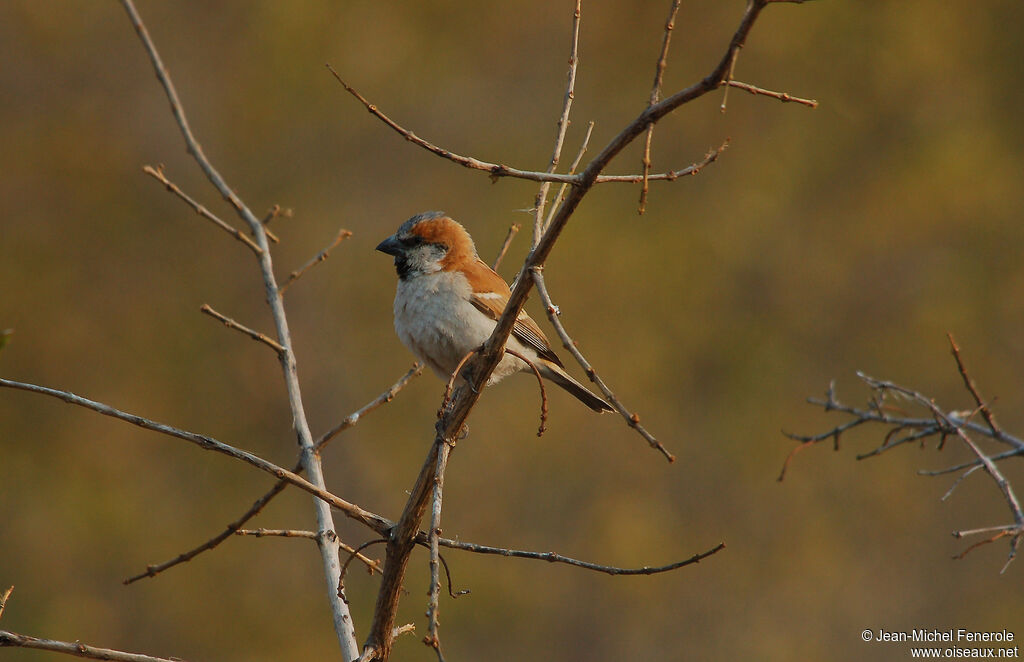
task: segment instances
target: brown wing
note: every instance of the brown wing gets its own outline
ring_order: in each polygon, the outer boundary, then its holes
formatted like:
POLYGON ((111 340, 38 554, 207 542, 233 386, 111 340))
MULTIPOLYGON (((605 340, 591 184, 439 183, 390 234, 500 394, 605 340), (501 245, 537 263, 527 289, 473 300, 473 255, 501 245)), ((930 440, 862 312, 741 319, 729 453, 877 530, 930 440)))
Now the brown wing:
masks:
MULTIPOLYGON (((478 309, 495 321, 501 316, 510 297, 511 291, 503 279, 478 258, 471 268, 466 269, 467 277, 473 287, 472 303, 478 309)), ((535 350, 540 357, 559 366, 564 366, 552 349, 544 333, 525 311, 521 311, 514 324, 512 334, 520 341, 535 350)))

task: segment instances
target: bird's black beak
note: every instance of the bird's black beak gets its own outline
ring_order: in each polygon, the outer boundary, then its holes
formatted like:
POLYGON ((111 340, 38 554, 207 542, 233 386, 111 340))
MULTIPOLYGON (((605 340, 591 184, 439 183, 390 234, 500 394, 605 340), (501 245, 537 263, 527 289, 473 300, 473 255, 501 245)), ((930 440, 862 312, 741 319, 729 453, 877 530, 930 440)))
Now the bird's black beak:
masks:
POLYGON ((379 244, 377 245, 376 250, 397 257, 402 253, 402 246, 398 239, 393 235, 388 237, 379 244))

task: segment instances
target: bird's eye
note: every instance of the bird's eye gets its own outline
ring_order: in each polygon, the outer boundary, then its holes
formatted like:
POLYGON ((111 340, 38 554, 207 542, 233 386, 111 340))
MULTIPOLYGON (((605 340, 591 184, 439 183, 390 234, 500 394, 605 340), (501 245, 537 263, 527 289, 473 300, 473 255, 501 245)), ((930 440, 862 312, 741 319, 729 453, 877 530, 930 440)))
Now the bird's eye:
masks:
POLYGON ((399 240, 402 245, 409 248, 417 246, 423 243, 423 238, 417 235, 408 235, 400 238, 399 240))

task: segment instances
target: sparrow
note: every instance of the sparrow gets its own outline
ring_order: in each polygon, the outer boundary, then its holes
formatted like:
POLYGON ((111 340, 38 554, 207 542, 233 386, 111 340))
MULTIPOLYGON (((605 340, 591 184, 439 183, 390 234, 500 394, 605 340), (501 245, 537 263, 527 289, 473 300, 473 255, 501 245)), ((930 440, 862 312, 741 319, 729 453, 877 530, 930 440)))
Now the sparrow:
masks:
MULTIPOLYGON (((512 293, 505 280, 480 259, 470 236, 463 226, 442 212, 433 211, 419 214, 405 221, 394 234, 383 240, 375 249, 393 256, 398 279, 394 305, 394 327, 402 343, 443 380, 448 381, 462 359, 471 352, 480 348, 493 331, 512 293)), ((526 312, 521 311, 504 346, 528 358, 542 376, 565 390, 596 412, 612 411, 612 407, 569 375, 542 331, 526 312)), ((526 362, 507 352, 489 377, 488 386, 514 373, 533 371, 526 362)))

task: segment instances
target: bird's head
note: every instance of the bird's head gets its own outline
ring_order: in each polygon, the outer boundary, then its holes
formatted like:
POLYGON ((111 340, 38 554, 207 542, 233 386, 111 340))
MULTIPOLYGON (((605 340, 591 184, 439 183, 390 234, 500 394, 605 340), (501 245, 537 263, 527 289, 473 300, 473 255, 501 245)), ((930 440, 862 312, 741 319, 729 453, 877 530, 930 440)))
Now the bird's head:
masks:
POLYGON ((386 238, 375 249, 394 257, 394 263, 399 277, 404 279, 441 271, 450 271, 458 268, 465 263, 476 259, 476 249, 470 236, 462 226, 442 212, 433 211, 419 214, 405 221, 393 235, 386 238))

